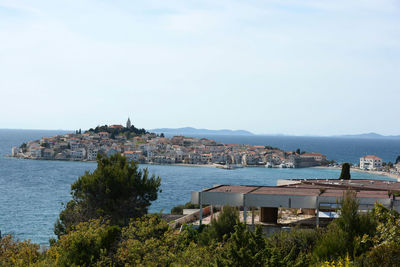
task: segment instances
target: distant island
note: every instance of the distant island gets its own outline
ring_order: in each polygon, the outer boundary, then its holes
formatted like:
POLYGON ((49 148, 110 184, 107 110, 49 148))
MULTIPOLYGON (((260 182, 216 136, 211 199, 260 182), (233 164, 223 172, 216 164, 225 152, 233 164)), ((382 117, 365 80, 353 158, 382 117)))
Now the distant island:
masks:
POLYGON ((400 139, 400 135, 393 135, 387 136, 372 132, 370 133, 357 134, 347 135, 338 135, 333 137, 337 137, 352 138, 359 138, 372 139, 376 139, 391 138, 400 139))
POLYGON ((163 128, 151 129, 150 132, 153 132, 158 134, 165 133, 163 134, 174 135, 254 135, 254 133, 244 130, 233 130, 225 129, 217 130, 203 129, 199 129, 191 127, 185 127, 181 128, 163 128))
MULTIPOLYGON (((162 133, 169 136, 179 135, 198 136, 206 136, 204 135, 210 136, 214 135, 215 136, 221 135, 238 136, 284 136, 289 137, 293 135, 279 134, 256 134, 252 132, 245 130, 235 130, 223 129, 219 130, 203 129, 199 129, 191 127, 183 127, 181 128, 159 128, 148 130, 151 132, 158 134, 162 133)), ((383 135, 376 133, 373 132, 369 133, 355 134, 335 135, 328 137, 343 138, 349 138, 372 139, 400 139, 400 135, 383 135)), ((324 137, 326 136, 312 135, 306 135, 303 137, 324 137)))
POLYGON ((98 126, 83 132, 79 129, 73 133, 48 137, 43 137, 39 140, 33 140, 12 149, 12 157, 29 159, 50 160, 95 161, 99 154, 110 156, 116 154, 122 154, 129 160, 141 163, 152 164, 179 164, 209 166, 230 169, 246 166, 259 166, 266 167, 295 168, 319 166, 329 164, 325 156, 320 153, 309 153, 298 151, 284 151, 278 148, 260 145, 232 144, 225 144, 205 138, 188 137, 183 135, 177 135, 170 138, 165 137, 164 133, 155 133, 134 127, 128 118, 126 126, 118 125, 110 125, 98 126))

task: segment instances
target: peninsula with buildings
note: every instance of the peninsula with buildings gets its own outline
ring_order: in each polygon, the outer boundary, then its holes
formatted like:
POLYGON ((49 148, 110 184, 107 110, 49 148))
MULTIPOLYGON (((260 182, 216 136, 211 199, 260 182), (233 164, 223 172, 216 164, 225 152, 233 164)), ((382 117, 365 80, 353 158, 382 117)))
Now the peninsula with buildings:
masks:
POLYGON ((30 141, 18 147, 13 147, 11 157, 30 159, 51 160, 95 161, 99 153, 108 156, 119 153, 123 155, 128 159, 139 163, 154 164, 179 164, 213 166, 229 169, 247 166, 255 166, 289 168, 297 168, 327 165, 329 163, 324 155, 320 153, 308 153, 297 151, 289 152, 268 146, 239 144, 224 144, 210 139, 179 136, 168 138, 161 134, 150 133, 143 129, 139 129, 132 125, 129 117, 125 127, 121 125, 101 126, 83 132, 79 130, 73 133, 49 137, 43 137, 39 140, 30 141))

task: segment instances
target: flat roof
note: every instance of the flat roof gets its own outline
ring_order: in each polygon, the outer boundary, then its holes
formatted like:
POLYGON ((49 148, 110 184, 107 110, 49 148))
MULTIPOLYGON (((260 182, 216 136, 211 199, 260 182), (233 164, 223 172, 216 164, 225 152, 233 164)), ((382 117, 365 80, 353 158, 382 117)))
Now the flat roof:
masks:
POLYGON ((248 194, 277 195, 311 196, 334 197, 342 197, 347 190, 351 190, 356 192, 356 197, 361 198, 376 198, 387 199, 393 197, 393 192, 400 192, 400 182, 380 180, 363 179, 351 180, 327 179, 295 179, 294 181, 299 182, 294 184, 287 184, 279 186, 268 186, 246 185, 219 185, 202 191, 214 193, 219 192, 225 193, 248 194))

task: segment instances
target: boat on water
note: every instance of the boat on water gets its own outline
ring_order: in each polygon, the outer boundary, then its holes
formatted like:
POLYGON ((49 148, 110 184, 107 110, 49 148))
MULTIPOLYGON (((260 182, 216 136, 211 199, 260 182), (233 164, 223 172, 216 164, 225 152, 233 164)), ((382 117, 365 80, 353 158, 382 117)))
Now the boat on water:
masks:
POLYGON ((243 165, 239 164, 214 164, 215 167, 223 169, 230 170, 241 168, 243 168, 243 165))

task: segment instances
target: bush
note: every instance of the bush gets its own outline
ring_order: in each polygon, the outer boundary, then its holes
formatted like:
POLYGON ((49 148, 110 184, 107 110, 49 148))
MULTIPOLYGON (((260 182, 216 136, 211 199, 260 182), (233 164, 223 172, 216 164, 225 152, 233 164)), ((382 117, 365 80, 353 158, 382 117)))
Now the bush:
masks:
POLYGON ((371 247, 367 242, 361 242, 363 235, 369 236, 374 234, 376 230, 376 220, 373 214, 359 214, 358 211, 359 203, 355 197, 355 192, 348 191, 343 195, 340 217, 334 221, 329 225, 326 233, 317 243, 314 250, 313 255, 317 261, 326 260, 332 260, 339 257, 344 258, 348 252, 353 258, 354 258, 366 251, 371 247))
POLYGON ((48 259, 57 266, 92 266, 102 261, 112 262, 112 253, 118 241, 121 231, 120 227, 110 225, 109 222, 102 222, 100 218, 96 220, 91 220, 88 222, 84 222, 72 227, 71 231, 61 237, 47 252, 48 259))
POLYGON ((354 243, 348 244, 348 234, 344 231, 335 223, 331 223, 328 227, 327 231, 322 237, 316 244, 313 251, 313 257, 315 262, 319 262, 327 260, 333 260, 346 255, 348 251, 348 247, 354 243))
POLYGON ((220 242, 229 238, 231 233, 234 232, 235 225, 239 223, 239 212, 236 207, 224 206, 217 219, 214 218, 209 226, 203 230, 199 237, 200 243, 204 245, 208 245, 214 240, 220 242))
POLYGON ((21 242, 14 240, 11 235, 7 235, 0 238, 0 266, 13 266, 20 267, 30 266, 36 262, 40 259, 41 255, 39 252, 40 245, 31 243, 29 240, 21 242))
POLYGON ((164 266, 169 265, 176 260, 177 246, 179 236, 168 226, 167 222, 163 220, 157 215, 147 215, 135 221, 131 221, 128 227, 123 228, 122 232, 121 241, 119 244, 117 254, 118 263, 123 266, 133 266, 137 265, 150 266, 164 266))
POLYGON ((282 231, 272 235, 266 239, 266 245, 267 255, 265 265, 268 266, 309 266, 311 259, 309 255, 321 234, 321 230, 307 229, 293 229, 289 231, 282 231))
POLYGON ((264 266, 265 252, 265 240, 263 232, 261 227, 256 228, 255 232, 251 231, 245 224, 239 223, 234 226, 235 230, 225 245, 220 256, 217 259, 217 266, 264 266))
POLYGON ((374 248, 365 255, 359 262, 360 265, 365 266, 376 266, 385 267, 400 266, 400 244, 390 243, 388 244, 384 244, 380 246, 374 248))

